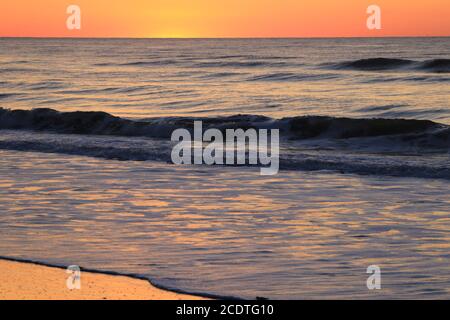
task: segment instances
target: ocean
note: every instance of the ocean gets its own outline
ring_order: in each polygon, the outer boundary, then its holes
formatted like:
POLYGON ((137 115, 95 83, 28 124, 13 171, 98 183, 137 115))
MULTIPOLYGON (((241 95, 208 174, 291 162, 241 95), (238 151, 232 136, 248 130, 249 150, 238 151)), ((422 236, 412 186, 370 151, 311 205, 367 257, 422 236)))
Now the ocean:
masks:
POLYGON ((2 38, 0 48, 0 256, 146 276, 157 285, 186 292, 245 298, 265 297, 276 299, 359 298, 450 298, 450 38, 306 39, 26 39, 2 38), (172 165, 170 133, 177 128, 192 128, 194 120, 202 120, 205 128, 256 128, 280 130, 280 172, 274 176, 260 176, 258 168, 242 166, 172 165), (368 290, 366 269, 377 264, 382 270, 382 290, 368 290))

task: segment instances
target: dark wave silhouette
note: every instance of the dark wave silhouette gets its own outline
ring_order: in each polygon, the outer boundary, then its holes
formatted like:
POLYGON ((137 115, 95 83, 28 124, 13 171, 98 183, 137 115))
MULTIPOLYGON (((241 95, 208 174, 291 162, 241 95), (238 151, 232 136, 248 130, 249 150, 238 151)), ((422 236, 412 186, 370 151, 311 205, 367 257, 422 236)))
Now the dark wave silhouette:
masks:
POLYGON ((427 120, 399 119, 365 119, 339 118, 318 116, 294 117, 290 122, 290 131, 294 133, 296 137, 306 139, 320 137, 325 135, 328 138, 336 138, 341 139, 359 137, 370 137, 390 135, 408 134, 417 133, 423 133, 439 127, 437 123, 427 120))
POLYGON ((405 59, 387 58, 369 58, 367 59, 363 59, 339 63, 333 65, 334 68, 367 71, 378 71, 402 69, 417 70, 441 73, 450 72, 450 59, 437 59, 422 61, 417 61, 405 59))
POLYGON ((156 161, 171 162, 171 144, 170 138, 174 129, 185 128, 192 131, 195 120, 202 120, 203 129, 216 128, 223 132, 227 129, 280 129, 282 147, 284 151, 280 153, 280 169, 303 171, 328 170, 346 173, 450 179, 450 171, 447 160, 423 162, 427 155, 437 154, 442 155, 450 152, 450 127, 445 125, 426 120, 390 119, 362 119, 319 116, 302 116, 277 119, 256 115, 240 115, 217 117, 168 117, 133 120, 117 117, 104 112, 60 112, 50 109, 12 110, 0 108, 0 129, 7 130, 0 137, 0 149, 89 156, 113 160, 156 161), (384 155, 389 154, 414 154, 419 157, 414 160, 404 160, 400 157, 390 158, 384 155), (311 146, 320 150, 335 150, 315 155, 307 152, 311 146), (366 152, 374 156, 365 156, 366 152), (36 131, 42 132, 39 136, 36 131))
POLYGON ((117 117, 104 112, 86 112, 82 111, 68 112, 61 112, 51 109, 13 110, 0 108, 0 129, 32 130, 68 134, 134 136, 142 136, 164 138, 170 137, 172 131, 178 128, 192 129, 195 120, 202 120, 204 129, 217 128, 221 130, 241 128, 278 128, 285 137, 300 139, 322 138, 335 139, 345 139, 359 137, 370 137, 394 135, 429 134, 448 139, 449 127, 429 120, 399 119, 385 119, 379 118, 366 119, 342 118, 323 116, 303 116, 275 119, 258 115, 240 115, 216 117, 169 117, 153 118, 142 120, 133 120, 117 117))
POLYGON ((440 73, 441 72, 450 72, 450 59, 435 59, 433 60, 428 60, 422 63, 421 64, 419 68, 420 69, 432 71, 440 73))

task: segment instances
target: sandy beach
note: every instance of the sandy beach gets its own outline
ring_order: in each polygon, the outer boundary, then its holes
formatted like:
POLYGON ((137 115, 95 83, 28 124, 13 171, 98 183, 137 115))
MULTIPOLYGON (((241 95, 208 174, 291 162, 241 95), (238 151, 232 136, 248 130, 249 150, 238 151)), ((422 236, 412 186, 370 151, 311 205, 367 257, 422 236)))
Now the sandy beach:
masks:
POLYGON ((64 269, 44 266, 28 263, 0 260, 0 300, 195 300, 203 298, 194 296, 181 294, 176 293, 159 289, 151 285, 148 281, 136 279, 130 277, 86 272, 82 272, 81 277, 81 290, 69 290, 66 285, 66 279, 69 276, 64 269))

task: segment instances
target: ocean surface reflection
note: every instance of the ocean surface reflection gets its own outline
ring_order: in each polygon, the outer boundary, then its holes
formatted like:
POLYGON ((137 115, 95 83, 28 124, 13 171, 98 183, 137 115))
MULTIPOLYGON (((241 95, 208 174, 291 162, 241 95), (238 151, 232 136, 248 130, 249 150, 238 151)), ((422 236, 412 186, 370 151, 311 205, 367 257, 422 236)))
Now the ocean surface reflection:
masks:
POLYGON ((253 298, 259 296, 274 298, 450 298, 450 183, 438 180, 384 177, 370 177, 317 172, 281 172, 278 176, 262 177, 256 168, 221 168, 177 166, 154 162, 124 162, 83 157, 26 152, 0 151, 0 255, 68 265, 73 264, 96 269, 141 274, 164 286, 188 291, 253 298), (366 268, 374 263, 382 268, 382 291, 369 291, 366 287, 366 268))

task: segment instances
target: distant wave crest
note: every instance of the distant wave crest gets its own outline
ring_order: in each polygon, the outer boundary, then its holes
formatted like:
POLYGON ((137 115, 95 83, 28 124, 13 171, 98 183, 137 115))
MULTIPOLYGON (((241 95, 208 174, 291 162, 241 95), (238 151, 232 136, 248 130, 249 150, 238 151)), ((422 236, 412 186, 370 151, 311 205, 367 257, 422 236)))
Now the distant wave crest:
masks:
POLYGON ((421 61, 417 61, 405 59, 387 58, 369 58, 367 59, 363 59, 338 63, 333 65, 334 68, 343 69, 349 69, 367 71, 380 71, 387 70, 406 69, 424 71, 439 73, 445 73, 450 72, 450 59, 436 59, 421 61))

